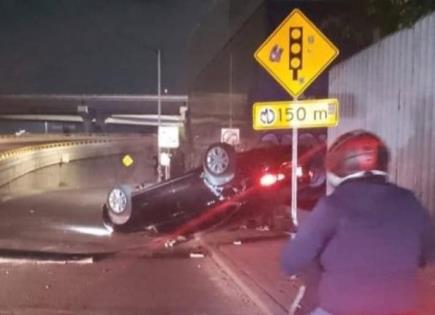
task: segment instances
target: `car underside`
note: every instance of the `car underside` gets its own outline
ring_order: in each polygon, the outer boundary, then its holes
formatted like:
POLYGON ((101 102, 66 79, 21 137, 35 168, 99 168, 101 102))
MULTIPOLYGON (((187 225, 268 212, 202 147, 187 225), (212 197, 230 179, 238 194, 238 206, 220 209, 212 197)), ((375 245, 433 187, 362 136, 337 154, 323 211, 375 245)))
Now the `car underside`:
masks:
MULTIPOLYGON (((103 220, 106 226, 119 232, 129 232, 147 229, 162 231, 182 228, 193 231, 233 218, 273 215, 275 209, 290 204, 291 162, 291 146, 276 146, 264 148, 259 148, 237 153, 233 147, 225 143, 215 143, 209 147, 204 156, 203 165, 182 175, 150 186, 140 185, 133 188, 125 185, 118 185, 109 192, 107 200, 103 208, 103 220)), ((314 154, 308 150, 301 150, 297 169, 298 189, 298 201, 304 208, 310 208, 325 192, 325 181, 321 148, 315 148, 314 154)))

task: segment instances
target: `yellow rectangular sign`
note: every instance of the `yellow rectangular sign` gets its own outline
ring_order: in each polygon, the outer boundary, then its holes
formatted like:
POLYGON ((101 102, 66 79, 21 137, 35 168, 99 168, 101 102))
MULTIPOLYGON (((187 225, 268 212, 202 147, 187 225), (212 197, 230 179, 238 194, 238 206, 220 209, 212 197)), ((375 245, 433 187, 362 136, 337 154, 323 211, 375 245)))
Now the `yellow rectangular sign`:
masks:
POLYGON ((285 101, 259 102, 254 104, 253 109, 253 129, 258 130, 282 129, 301 128, 309 128, 332 127, 337 125, 339 120, 339 103, 337 99, 319 99, 317 100, 285 101))

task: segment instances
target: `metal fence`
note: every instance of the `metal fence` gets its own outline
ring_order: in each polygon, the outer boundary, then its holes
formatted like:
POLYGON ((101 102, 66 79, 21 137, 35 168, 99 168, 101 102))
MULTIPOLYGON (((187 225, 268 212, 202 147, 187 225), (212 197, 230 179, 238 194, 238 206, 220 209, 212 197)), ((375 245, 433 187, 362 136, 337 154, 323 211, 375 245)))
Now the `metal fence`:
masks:
POLYGON ((341 104, 341 120, 339 126, 328 131, 328 142, 332 141, 339 135, 352 129, 361 128, 376 132, 387 142, 391 149, 392 158, 391 169, 391 180, 412 189, 435 217, 435 59, 435 13, 423 18, 412 27, 394 34, 373 45, 349 59, 335 66, 330 72, 329 95, 339 99, 341 104))

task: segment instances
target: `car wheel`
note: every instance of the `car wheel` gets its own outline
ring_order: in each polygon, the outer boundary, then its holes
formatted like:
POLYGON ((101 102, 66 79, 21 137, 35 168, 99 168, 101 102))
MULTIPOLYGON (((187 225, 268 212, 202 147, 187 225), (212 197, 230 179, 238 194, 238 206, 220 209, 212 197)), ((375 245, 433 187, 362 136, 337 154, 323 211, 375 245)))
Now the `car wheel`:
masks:
POLYGON ((207 181, 213 185, 221 186, 229 182, 234 178, 236 165, 236 154, 234 148, 230 145, 226 143, 217 143, 211 145, 207 150, 204 157, 203 164, 204 174, 207 181))
POLYGON ((106 202, 107 217, 112 224, 114 228, 125 225, 130 219, 132 215, 132 206, 131 197, 132 189, 127 185, 120 185, 114 187, 108 194, 106 202))

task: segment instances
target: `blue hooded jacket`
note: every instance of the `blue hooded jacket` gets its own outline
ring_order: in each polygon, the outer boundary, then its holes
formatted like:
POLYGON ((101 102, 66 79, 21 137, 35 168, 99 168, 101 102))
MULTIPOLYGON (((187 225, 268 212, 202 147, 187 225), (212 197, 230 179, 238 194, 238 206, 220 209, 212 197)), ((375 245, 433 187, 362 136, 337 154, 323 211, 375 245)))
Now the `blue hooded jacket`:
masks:
POLYGON ((289 241, 285 246, 282 257, 282 263, 286 272, 291 275, 301 272, 313 262, 319 260, 322 270, 319 288, 319 306, 335 315, 366 314, 391 314, 416 309, 416 275, 419 267, 432 258, 434 242, 433 227, 428 213, 410 191, 386 182, 385 178, 380 176, 348 180, 336 188, 334 193, 321 199, 296 234, 295 238, 289 241))

